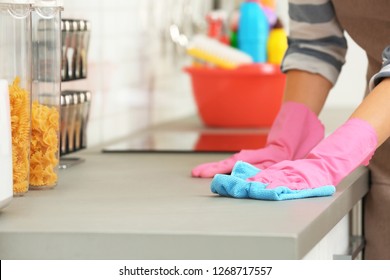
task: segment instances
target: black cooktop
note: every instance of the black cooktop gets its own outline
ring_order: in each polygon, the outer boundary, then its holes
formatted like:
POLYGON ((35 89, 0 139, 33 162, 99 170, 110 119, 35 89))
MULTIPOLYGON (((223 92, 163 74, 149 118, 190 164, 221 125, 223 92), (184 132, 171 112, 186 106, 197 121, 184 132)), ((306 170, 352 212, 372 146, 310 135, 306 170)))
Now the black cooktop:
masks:
POLYGON ((125 139, 111 145, 107 146, 103 149, 103 152, 119 153, 138 152, 219 152, 223 153, 228 152, 236 152, 242 149, 254 149, 264 147, 267 135, 267 134, 260 132, 256 133, 244 132, 214 132, 174 131, 151 131, 137 135, 131 136, 127 139, 125 139))

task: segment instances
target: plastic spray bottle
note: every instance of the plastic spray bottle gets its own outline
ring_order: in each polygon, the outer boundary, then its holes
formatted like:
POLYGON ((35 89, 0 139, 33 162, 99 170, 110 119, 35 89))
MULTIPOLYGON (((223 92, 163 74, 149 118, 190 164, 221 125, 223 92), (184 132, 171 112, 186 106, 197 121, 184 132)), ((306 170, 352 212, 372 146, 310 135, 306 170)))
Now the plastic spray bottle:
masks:
POLYGON ((240 9, 240 13, 238 29, 238 45, 239 49, 248 54, 252 57, 254 62, 260 63, 267 62, 267 44, 269 33, 269 25, 267 17, 263 10, 258 1, 252 0, 247 0, 241 4, 240 9))

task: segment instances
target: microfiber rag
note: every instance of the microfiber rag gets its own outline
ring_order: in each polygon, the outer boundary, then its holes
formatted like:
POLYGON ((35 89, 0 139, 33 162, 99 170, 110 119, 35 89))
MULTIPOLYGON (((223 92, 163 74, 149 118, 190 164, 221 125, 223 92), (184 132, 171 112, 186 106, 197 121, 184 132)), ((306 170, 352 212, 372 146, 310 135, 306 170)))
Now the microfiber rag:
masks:
POLYGON ((254 172, 260 173, 262 171, 245 162, 237 162, 233 170, 231 175, 218 174, 214 176, 211 185, 211 191, 220 195, 236 198, 249 198, 263 200, 276 200, 274 201, 297 199, 324 196, 329 196, 333 195, 335 191, 335 187, 330 185, 311 189, 293 190, 285 186, 281 186, 271 189, 267 189, 267 183, 255 182, 246 181, 246 178, 253 176, 254 172))

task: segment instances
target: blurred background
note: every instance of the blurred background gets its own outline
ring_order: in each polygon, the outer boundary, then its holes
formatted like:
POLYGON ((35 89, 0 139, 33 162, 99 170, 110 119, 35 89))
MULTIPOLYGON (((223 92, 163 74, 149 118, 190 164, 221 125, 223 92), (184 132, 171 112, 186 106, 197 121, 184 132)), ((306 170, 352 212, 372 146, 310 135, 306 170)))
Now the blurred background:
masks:
MULTIPOLYGON (((206 14, 213 9, 223 9, 229 14, 239 7, 240 0, 222 0, 218 1, 208 0, 115 0, 64 0, 63 18, 79 18, 89 20, 91 24, 91 38, 88 57, 88 79, 66 82, 62 82, 62 90, 89 89, 92 94, 92 104, 88 130, 88 145, 91 146, 107 142, 152 125, 196 114, 196 106, 192 96, 190 79, 182 69, 192 61, 185 53, 182 43, 197 33, 206 32, 206 14)), ((353 41, 348 38, 349 48, 347 55, 347 62, 343 69, 342 73, 326 104, 326 110, 341 109, 348 115, 362 99, 365 84, 365 70, 367 62, 364 53, 353 41)), ((287 1, 276 0, 276 12, 288 31, 287 8, 287 1)))

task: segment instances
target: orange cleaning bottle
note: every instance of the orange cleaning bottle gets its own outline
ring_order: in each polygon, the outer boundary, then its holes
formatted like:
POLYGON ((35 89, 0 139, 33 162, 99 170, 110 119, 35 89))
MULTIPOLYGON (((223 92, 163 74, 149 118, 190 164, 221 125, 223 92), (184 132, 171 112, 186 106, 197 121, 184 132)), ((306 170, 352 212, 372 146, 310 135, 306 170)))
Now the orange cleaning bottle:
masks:
POLYGON ((260 4, 264 6, 265 7, 272 9, 270 10, 275 10, 276 8, 276 1, 274 0, 260 0, 260 4))

